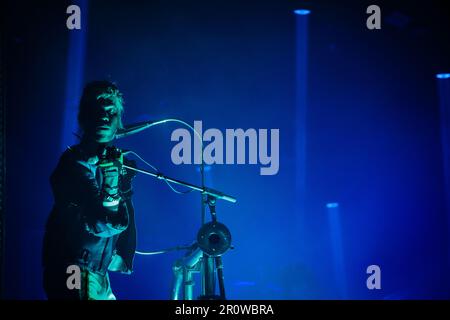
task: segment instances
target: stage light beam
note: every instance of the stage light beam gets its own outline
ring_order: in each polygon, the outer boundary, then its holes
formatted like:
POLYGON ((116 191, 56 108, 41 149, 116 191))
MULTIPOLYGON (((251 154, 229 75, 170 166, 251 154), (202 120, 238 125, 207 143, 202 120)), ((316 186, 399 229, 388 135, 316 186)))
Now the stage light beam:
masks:
POLYGON ((439 73, 441 74, 437 74, 436 77, 439 79, 446 79, 450 78, 450 73, 439 73))
POLYGON ((294 10, 294 13, 298 15, 306 15, 310 14, 311 11, 307 9, 296 9, 298 10, 294 10))

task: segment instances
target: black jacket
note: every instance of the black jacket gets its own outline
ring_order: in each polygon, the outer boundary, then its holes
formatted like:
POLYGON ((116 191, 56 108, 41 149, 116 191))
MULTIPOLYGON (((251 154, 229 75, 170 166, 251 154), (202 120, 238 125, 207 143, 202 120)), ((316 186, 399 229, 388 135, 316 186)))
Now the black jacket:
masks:
MULTIPOLYGON (((50 180, 55 202, 46 225, 43 248, 43 268, 67 268, 68 265, 75 264, 101 274, 105 274, 107 270, 131 273, 133 269, 133 261, 136 245, 136 233, 132 195, 132 180, 135 175, 134 171, 124 169, 119 180, 119 190, 121 197, 118 210, 115 214, 103 207, 101 172, 95 164, 88 162, 88 158, 78 144, 69 148, 63 153, 56 168, 52 174, 50 180)), ((134 162, 125 158, 123 163, 134 166, 134 162)))

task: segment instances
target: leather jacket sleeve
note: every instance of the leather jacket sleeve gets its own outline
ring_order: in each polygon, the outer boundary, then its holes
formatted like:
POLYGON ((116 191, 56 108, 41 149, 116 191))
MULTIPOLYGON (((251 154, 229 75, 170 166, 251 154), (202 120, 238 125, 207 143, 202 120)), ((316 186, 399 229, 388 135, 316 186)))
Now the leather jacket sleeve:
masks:
MULTIPOLYGON (((132 199, 133 192, 132 181, 136 175, 136 172, 129 169, 125 169, 125 173, 120 176, 120 191, 122 200, 125 202, 128 210, 129 222, 128 228, 120 234, 116 245, 117 255, 121 257, 120 263, 113 264, 109 267, 111 271, 119 271, 123 273, 130 274, 133 269, 133 261, 136 248, 136 232, 134 206, 132 199)), ((124 164, 129 166, 136 167, 136 163, 135 161, 124 158, 124 164)))
POLYGON ((91 169, 82 161, 78 159, 75 152, 68 149, 62 156, 57 168, 51 178, 51 182, 57 205, 66 206, 75 206, 80 207, 78 220, 82 223, 87 231, 92 234, 99 237, 109 237, 121 233, 128 227, 129 219, 128 209, 126 203, 121 199, 119 203, 119 207, 117 211, 112 211, 103 205, 104 195, 91 169))

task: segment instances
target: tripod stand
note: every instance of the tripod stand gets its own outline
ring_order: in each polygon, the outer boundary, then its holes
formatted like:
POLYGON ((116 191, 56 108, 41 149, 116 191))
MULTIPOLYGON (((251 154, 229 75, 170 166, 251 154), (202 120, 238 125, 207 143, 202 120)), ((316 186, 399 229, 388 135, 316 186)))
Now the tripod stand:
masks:
MULTIPOLYGON (((123 167, 163 180, 167 182, 184 186, 193 190, 201 192, 202 196, 202 226, 197 235, 197 242, 185 256, 185 257, 176 261, 173 268, 175 278, 171 298, 177 300, 179 297, 179 290, 182 284, 184 285, 184 299, 188 300, 192 300, 193 296, 192 292, 193 282, 192 274, 199 271, 202 275, 202 293, 199 299, 225 299, 225 293, 223 277, 223 266, 221 256, 224 253, 231 247, 231 235, 226 226, 218 222, 215 208, 216 202, 219 199, 235 203, 236 199, 219 191, 205 187, 204 180, 203 141, 201 134, 193 127, 181 120, 177 119, 164 119, 159 121, 147 121, 128 126, 117 133, 115 138, 122 138, 160 124, 168 122, 178 122, 190 128, 198 138, 201 144, 201 164, 200 169, 202 180, 202 185, 201 187, 179 180, 168 177, 160 173, 155 173, 125 165, 123 167), (212 221, 208 223, 204 224, 205 208, 206 203, 210 210, 212 221), (220 296, 215 295, 215 269, 217 272, 220 291, 220 296)), ((129 152, 125 151, 123 155, 129 152)))
POLYGON ((174 279, 171 299, 178 300, 181 298, 180 293, 181 286, 183 286, 183 300, 193 300, 193 288, 194 284, 193 277, 193 273, 201 273, 202 279, 202 292, 198 299, 201 300, 226 300, 224 284, 222 256, 231 246, 231 234, 225 225, 217 221, 217 216, 215 208, 216 202, 216 198, 210 195, 206 199, 211 215, 212 221, 203 225, 198 232, 197 237, 197 241, 190 251, 183 258, 176 261, 173 267, 174 279), (218 279, 220 295, 215 294, 216 280, 216 273, 218 279))
POLYGON ((145 170, 132 167, 124 164, 124 168, 136 171, 153 177, 162 180, 187 187, 193 190, 201 192, 206 198, 206 203, 209 208, 211 216, 211 221, 202 225, 197 235, 197 242, 187 254, 183 258, 176 261, 173 267, 174 276, 174 280, 171 298, 177 301, 180 297, 179 292, 182 285, 184 286, 184 300, 193 300, 193 273, 200 272, 202 276, 202 293, 199 298, 202 300, 225 299, 225 294, 223 274, 223 266, 221 257, 231 246, 231 234, 225 225, 217 221, 216 206, 217 199, 219 199, 235 203, 236 199, 219 191, 205 187, 201 187, 179 180, 168 177, 160 173, 155 173, 145 170), (220 295, 215 295, 215 272, 216 270, 219 284, 220 295))

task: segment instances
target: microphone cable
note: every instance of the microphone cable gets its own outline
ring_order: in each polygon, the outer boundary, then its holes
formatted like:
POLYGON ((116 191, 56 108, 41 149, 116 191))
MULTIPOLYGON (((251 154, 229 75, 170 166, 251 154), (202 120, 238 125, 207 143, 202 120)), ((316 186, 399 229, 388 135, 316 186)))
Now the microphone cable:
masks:
MULTIPOLYGON (((154 173, 159 173, 159 170, 154 166, 146 161, 134 151, 126 151, 126 154, 133 154, 145 164, 150 167, 156 172, 154 173)), ((185 194, 189 193, 193 191, 192 189, 186 191, 182 191, 176 190, 176 188, 168 181, 164 179, 160 179, 162 180, 170 187, 172 191, 178 194, 185 194)))
MULTIPOLYGON (((174 118, 167 118, 169 119, 165 119, 157 121, 151 124, 148 128, 154 126, 162 124, 169 122, 175 122, 180 123, 191 129, 200 141, 201 145, 201 164, 203 167, 203 143, 202 138, 198 132, 190 125, 186 122, 182 120, 174 118)), ((127 150, 126 153, 130 153, 133 154, 144 163, 155 171, 156 174, 160 171, 157 168, 146 161, 135 152, 133 151, 127 150)), ((186 191, 180 191, 175 188, 171 183, 164 179, 163 179, 166 183, 171 189, 174 192, 178 194, 187 194, 193 191, 194 190, 190 189, 186 191)), ((204 176, 204 171, 202 167, 200 171, 201 172, 202 180, 202 187, 204 187, 203 183, 204 179, 203 174, 204 176)))
MULTIPOLYGON (((175 122, 180 123, 191 129, 200 141, 201 145, 201 167, 200 169, 202 182, 202 186, 204 189, 204 172, 203 149, 203 142, 202 138, 198 132, 190 125, 184 121, 179 119, 173 118, 168 118, 152 123, 149 127, 158 125, 169 122, 175 122)), ((166 253, 173 251, 185 250, 193 247, 192 246, 179 246, 166 249, 158 250, 159 251, 146 252, 135 250, 135 253, 139 255, 154 255, 166 253)), ((134 155, 144 163, 155 171, 156 174, 160 171, 156 167, 146 161, 134 151, 127 150, 126 152, 134 155)), ((193 191, 192 189, 186 191, 182 191, 176 190, 172 184, 167 180, 163 179, 170 188, 174 192, 178 194, 187 194, 193 191)), ((204 217, 202 217, 202 225, 203 221, 204 217)))

